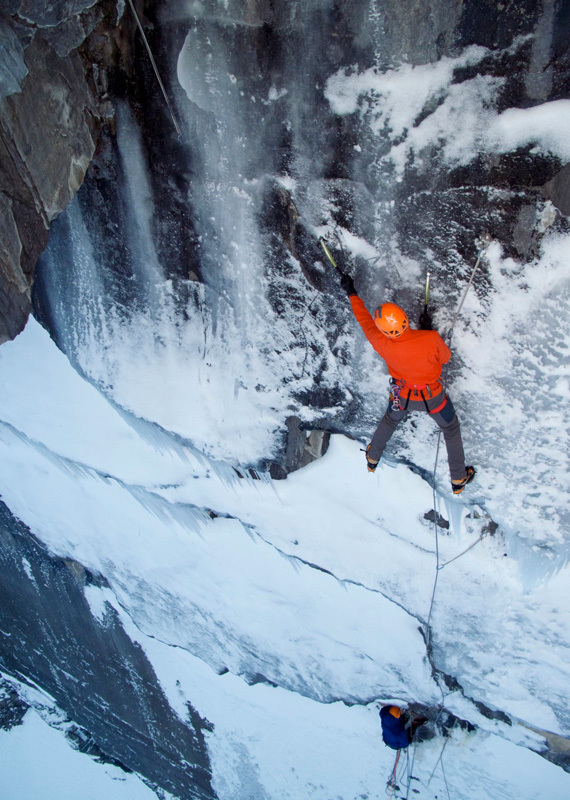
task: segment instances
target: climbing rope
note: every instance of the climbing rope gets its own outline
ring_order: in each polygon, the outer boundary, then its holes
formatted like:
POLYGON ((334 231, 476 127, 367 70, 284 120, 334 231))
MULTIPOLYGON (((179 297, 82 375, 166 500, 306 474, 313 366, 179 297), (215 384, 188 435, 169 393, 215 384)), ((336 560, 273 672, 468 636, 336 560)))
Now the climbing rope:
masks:
MULTIPOLYGON (((484 534, 460 553, 444 563, 440 563, 437 498, 436 491, 436 477, 441 441, 441 429, 439 429, 437 439, 432 479, 432 491, 433 497, 436 567, 427 620, 424 630, 426 649, 429 659, 429 653, 431 641, 431 621, 440 570, 465 554, 484 538, 484 534)), ((481 240, 477 258, 466 287, 461 298, 449 329, 446 334, 447 344, 449 344, 456 324, 484 253, 490 242, 490 237, 484 236, 481 240)), ((408 800, 411 788, 416 752, 415 740, 406 751, 407 786, 404 800, 408 800), (411 765, 409 752, 410 748, 412 752, 411 765)), ((442 773, 448 798, 451 800, 443 763, 443 754, 449 738, 446 738, 428 782, 432 779, 438 765, 441 764, 442 773)), ((398 750, 391 776, 387 782, 386 791, 390 800, 396 784, 396 776, 400 750, 398 750)), ((424 297, 424 314, 427 310, 430 287, 430 271, 427 272, 424 297)), ((338 266, 321 236, 320 241, 327 258, 337 270, 338 266)), ((437 677, 435 678, 441 693, 442 699, 435 722, 436 724, 444 707, 445 693, 437 677)), ((445 395, 447 381, 447 366, 443 370, 442 390, 445 395)))
POLYGON ((445 785, 448 798, 448 800, 452 800, 451 799, 449 788, 446 777, 444 767, 443 760, 441 760, 441 766, 442 774, 444 779, 444 783, 445 785))
POLYGON ((443 754, 446 746, 449 740, 450 739, 446 738, 438 758, 433 769, 427 782, 428 787, 430 783, 440 762, 442 762, 443 754))
MULTIPOLYGON (((436 474, 441 442, 441 429, 439 429, 437 439, 432 479, 432 490, 434 513, 435 550, 436 560, 436 565, 434 581, 430 600, 429 611, 424 631, 425 635, 426 650, 428 657, 431 643, 431 621, 440 570, 459 558, 482 540, 484 534, 461 553, 444 563, 440 563, 438 520, 438 505, 436 491, 436 474)), ((468 284, 459 303, 451 324, 446 336, 448 345, 450 343, 454 328, 484 253, 489 243, 489 239, 485 238, 482 242, 475 265, 471 273, 468 284)), ((451 799, 443 765, 443 755, 448 739, 446 738, 438 759, 429 780, 433 777, 437 766, 441 763, 442 772, 447 793, 449 800, 451 799)), ((447 382, 447 366, 443 374, 442 389, 445 394, 447 382)), ((445 695, 442 687, 436 678, 442 697, 442 701, 438 715, 442 710, 445 699, 445 695)), ((425 305, 427 308, 427 302, 429 287, 429 271, 426 283, 425 305)), ((413 766, 409 777, 406 798, 409 796, 413 766)))
POLYGON ((447 744, 450 738, 446 738, 438 758, 427 782, 427 786, 429 786, 438 766, 441 765, 441 768, 445 786, 448 798, 450 800, 450 795, 449 788, 446 777, 444 768, 443 755, 447 744))
POLYGON ((411 765, 409 763, 409 754, 407 751, 408 761, 408 775, 405 800, 409 797, 411 785, 411 783, 413 776, 413 771, 415 762, 416 750, 416 742, 414 741, 411 746, 412 750, 412 754, 411 765))
POLYGON ((387 782, 386 791, 388 800, 391 798, 396 782, 396 778, 397 768, 399 760, 401 753, 401 749, 398 749, 396 755, 394 765, 390 777, 387 782))
MULTIPOLYGON (((436 568, 425 632, 426 648, 428 652, 431 641, 431 619, 434 605, 439 573, 442 568, 458 558, 469 550, 483 538, 482 536, 462 553, 442 564, 440 563, 439 544, 439 535, 437 522, 438 516, 436 489, 436 477, 441 441, 441 429, 439 429, 437 439, 432 479, 432 488, 434 511, 434 521, 436 568)), ((446 335, 448 346, 451 340, 454 329, 468 293, 480 264, 484 253, 490 242, 489 236, 484 236, 481 240, 479 252, 468 282, 457 308, 450 327, 446 335)), ((442 389, 445 394, 447 382, 447 364, 443 371, 442 389)), ((429 271, 426 283, 426 298, 428 297, 429 285, 429 271)))
POLYGON ((438 566, 440 570, 449 564, 458 559, 464 555, 470 550, 478 544, 486 535, 486 533, 481 533, 479 537, 471 544, 464 550, 452 558, 443 563, 438 566))
MULTIPOLYGON (((467 285, 452 321, 450 328, 447 334, 449 344, 454 328, 475 275, 478 269, 483 255, 487 248, 491 242, 491 238, 487 233, 481 236, 479 242, 480 248, 478 252, 478 256, 472 271, 467 285)), ((429 271, 428 273, 428 280, 429 278, 429 271)))
POLYGON ((175 128, 179 138, 182 138, 182 132, 176 120, 173 109, 162 81, 154 58, 138 14, 134 5, 133 0, 128 0, 129 5, 133 13, 151 62, 154 71, 171 117, 175 128))

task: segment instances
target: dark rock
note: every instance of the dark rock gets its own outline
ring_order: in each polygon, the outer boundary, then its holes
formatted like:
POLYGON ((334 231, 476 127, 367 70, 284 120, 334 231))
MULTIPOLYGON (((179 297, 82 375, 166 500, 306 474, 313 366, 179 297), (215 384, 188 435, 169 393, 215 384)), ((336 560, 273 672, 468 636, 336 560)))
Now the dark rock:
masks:
POLYGON ((97 4, 98 0, 94 1, 88 9, 82 14, 65 19, 55 26, 42 29, 42 36, 50 45, 59 57, 64 58, 81 45, 101 21, 104 15, 103 9, 97 4))
POLYGON ((34 24, 40 28, 57 26, 62 21, 75 17, 83 11, 96 5, 99 0, 50 0, 49 4, 42 0, 20 0, 20 2, 12 2, 10 12, 15 14, 22 19, 34 24))
POLYGON ((29 71, 24 60, 24 47, 13 28, 4 17, 0 15, 0 98, 19 91, 23 80, 29 71))
POLYGON ((0 343, 14 337, 25 326, 31 303, 30 291, 36 262, 47 242, 49 223, 62 211, 81 184, 95 148, 94 135, 86 115, 97 116, 96 103, 84 74, 83 63, 77 54, 61 60, 40 37, 36 36, 26 50, 24 58, 28 72, 21 84, 20 90, 0 100, 0 229, 3 235, 3 243, 0 253, 0 294, 5 300, 0 307, 0 343), (45 130, 50 130, 50 151, 47 159, 45 130))
POLYGON ((563 215, 570 216, 570 164, 567 164, 548 181, 542 188, 543 195, 550 200, 563 215))
POLYGON ((495 534, 499 527, 499 525, 490 518, 481 529, 481 534, 486 533, 492 536, 495 534))
POLYGON ((132 773, 132 770, 127 767, 121 762, 107 755, 97 744, 88 732, 76 725, 73 724, 65 729, 65 735, 75 749, 90 756, 100 763, 110 764, 119 768, 128 773, 132 773))
POLYGON ((260 218, 260 224, 266 229, 276 232, 293 257, 297 258, 294 239, 299 213, 292 199, 290 192, 284 187, 278 184, 272 184, 266 188, 260 218))
POLYGON ((7 731, 16 726, 21 724, 26 713, 29 707, 28 704, 21 699, 16 690, 10 683, 0 678, 0 729, 7 731))
POLYGON ((541 730, 530 726, 527 726, 536 733, 544 737, 545 749, 540 750, 540 755, 549 761, 559 766, 567 772, 570 772, 570 738, 561 736, 550 732, 541 730))
POLYGON ((285 453, 282 461, 271 463, 269 470, 271 477, 275 479, 284 479, 290 473, 302 467, 323 456, 327 451, 330 440, 330 433, 322 430, 313 430, 308 432, 301 427, 301 422, 298 417, 292 416, 286 420, 287 431, 285 441, 285 453))
POLYGON ((563 2, 557 2, 555 6, 555 16, 553 24, 553 31, 550 55, 550 64, 553 70, 552 89, 547 99, 566 99, 570 94, 570 38, 568 34, 570 27, 570 4, 563 2))
POLYGON ((512 238, 513 245, 519 255, 526 260, 531 252, 532 245, 534 239, 533 235, 536 223, 537 212, 535 205, 522 205, 519 211, 516 224, 513 231, 512 238))
POLYGON ((437 513, 432 509, 424 514, 424 519, 433 523, 436 519, 437 526, 443 529, 449 529, 450 525, 449 521, 447 520, 438 512, 437 513))
POLYGON ((465 3, 461 4, 462 14, 459 30, 461 45, 476 44, 495 49, 508 47, 517 36, 527 35, 533 32, 541 12, 541 5, 531 0, 519 0, 515 3, 498 3, 493 0, 478 0, 478 2, 465 3))
MULTIPOLYGON (((412 719, 425 719, 427 731, 415 737, 415 741, 425 741, 432 738, 436 733, 444 736, 448 736, 453 728, 458 728, 469 732, 475 730, 474 726, 466 720, 458 717, 448 710, 441 707, 435 707, 429 706, 419 703, 411 702, 408 707, 409 712, 412 719)), ((418 730, 418 735, 425 726, 422 725, 418 730)))
POLYGON ((481 702, 472 699, 472 701, 482 715, 488 719, 493 720, 498 720, 507 725, 512 726, 512 721, 509 716, 500 710, 490 708, 481 702))
MULTIPOLYGON (((51 557, 25 526, 16 519, 0 500, 0 626, 3 632, 0 642, 0 667, 23 681, 32 681, 55 699, 56 703, 75 724, 75 739, 83 741, 87 752, 136 772, 149 782, 185 800, 211 800, 216 796, 210 784, 210 768, 203 732, 210 725, 194 712, 185 724, 172 709, 142 648, 128 637, 115 610, 109 604, 103 623, 93 617, 84 593, 85 584, 106 585, 101 577, 92 575, 75 561, 51 557)), ((15 724, 23 709, 11 698, 15 724)))

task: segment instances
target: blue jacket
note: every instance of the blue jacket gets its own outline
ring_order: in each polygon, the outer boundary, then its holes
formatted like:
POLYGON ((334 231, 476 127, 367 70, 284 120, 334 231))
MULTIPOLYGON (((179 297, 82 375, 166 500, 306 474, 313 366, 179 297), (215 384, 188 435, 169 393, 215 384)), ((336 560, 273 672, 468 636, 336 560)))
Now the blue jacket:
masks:
POLYGON ((390 706, 385 706, 380 711, 383 738, 386 745, 391 748, 397 750, 409 747, 409 743, 408 733, 405 728, 405 721, 403 717, 397 718, 389 713, 390 706))

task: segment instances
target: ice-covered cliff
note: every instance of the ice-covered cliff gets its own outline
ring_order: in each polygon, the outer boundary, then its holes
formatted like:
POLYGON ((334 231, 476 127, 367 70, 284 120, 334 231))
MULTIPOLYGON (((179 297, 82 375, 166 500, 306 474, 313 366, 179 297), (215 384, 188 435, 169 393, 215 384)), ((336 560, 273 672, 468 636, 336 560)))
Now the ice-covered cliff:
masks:
MULTIPOLYGON (((135 4, 171 105, 166 103, 129 3, 61 3, 52 19, 32 16, 32 4, 8 3, 2 20, 5 63, 2 140, 17 150, 38 188, 52 149, 24 80, 54 97, 46 111, 67 116, 53 186, 63 191, 46 220, 47 198, 21 201, 2 183, 2 201, 8 210, 34 207, 43 234, 28 239, 14 212, 3 265, 27 263, 19 294, 28 297, 34 256, 50 240, 37 268, 33 298, 36 321, 0 349, 0 426, 4 593, 0 663, 8 674, 40 688, 104 753, 175 797, 266 798, 381 797, 392 764, 380 738, 375 702, 417 703, 429 711, 434 738, 417 746, 400 779, 403 798, 416 786, 423 797, 451 794, 477 800, 498 789, 504 797, 566 797, 568 656, 568 441, 569 147, 565 137, 570 116, 568 18, 564 3, 406 2, 170 2, 135 4), (369 477, 358 444, 367 441, 386 403, 387 375, 359 330, 317 239, 324 236, 370 308, 393 299, 418 316, 426 270, 431 271, 435 319, 441 331, 448 328, 468 280, 483 232, 491 239, 453 334, 449 391, 459 412, 469 461, 478 467, 477 481, 460 501, 450 498, 444 457, 432 479, 437 431, 424 417, 404 424, 390 444, 391 465, 369 477), (121 712, 107 659, 118 662, 121 712), (65 212, 53 219, 74 193, 92 156, 83 184, 65 212), (77 613, 78 629, 55 623, 67 619, 77 613), (433 526, 434 503, 447 528, 433 526)), ((27 704, 43 705, 20 684, 12 684, 27 704)))

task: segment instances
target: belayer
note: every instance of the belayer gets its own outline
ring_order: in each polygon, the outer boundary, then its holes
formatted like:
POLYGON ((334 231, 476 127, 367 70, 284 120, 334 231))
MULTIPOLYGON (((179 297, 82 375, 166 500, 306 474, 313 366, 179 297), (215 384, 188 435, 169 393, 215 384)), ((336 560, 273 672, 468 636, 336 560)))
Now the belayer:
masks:
POLYGON ((351 277, 341 272, 341 284, 349 298, 354 315, 369 342, 385 362, 391 377, 391 391, 388 407, 366 450, 367 467, 370 472, 374 472, 388 442, 396 427, 409 411, 421 411, 429 413, 442 431, 446 446, 453 494, 460 494, 476 474, 473 466, 466 466, 459 422, 453 405, 440 382, 442 366, 450 360, 452 353, 437 331, 432 330, 428 314, 423 314, 423 330, 410 329, 407 313, 395 303, 385 303, 377 309, 373 318, 358 295, 351 277))
POLYGON ((407 748, 411 742, 417 728, 427 721, 425 717, 411 717, 406 711, 402 711, 398 706, 383 706, 379 712, 381 720, 383 741, 391 749, 398 750, 407 748))

